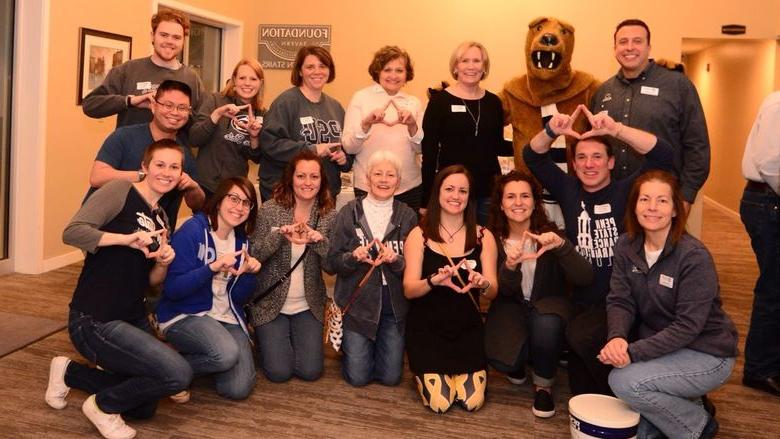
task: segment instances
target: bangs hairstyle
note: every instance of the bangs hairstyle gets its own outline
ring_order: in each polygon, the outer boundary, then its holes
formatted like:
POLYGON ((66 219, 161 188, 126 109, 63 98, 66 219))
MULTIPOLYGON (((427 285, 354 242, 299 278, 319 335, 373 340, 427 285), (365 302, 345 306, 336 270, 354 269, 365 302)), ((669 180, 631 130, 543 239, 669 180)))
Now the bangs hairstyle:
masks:
POLYGON ((291 72, 291 84, 299 88, 302 85, 303 81, 301 72, 304 61, 307 56, 312 55, 318 58, 323 64, 329 68, 329 74, 326 83, 332 82, 336 76, 335 65, 332 57, 329 51, 322 47, 318 46, 303 46, 297 53, 291 72))
POLYGON ((306 149, 295 155, 287 164, 284 170, 283 175, 279 182, 273 187, 272 197, 278 204, 285 208, 290 209, 295 208, 295 200, 293 184, 295 170, 299 162, 304 161, 313 161, 318 164, 320 173, 320 187, 316 197, 320 215, 322 215, 335 207, 335 203, 329 189, 328 180, 322 162, 317 154, 310 150, 306 149))
POLYGON ((457 80, 456 66, 467 50, 473 47, 478 48, 481 52, 483 64, 483 72, 481 79, 487 78, 490 68, 490 62, 487 50, 482 44, 474 41, 467 41, 462 43, 452 52, 449 63, 449 69, 452 77, 457 80))
POLYGON ((639 19, 626 19, 618 24, 613 35, 613 43, 616 43, 616 36, 619 30, 624 27, 629 26, 639 26, 645 29, 647 36, 647 42, 650 46, 650 31, 648 25, 643 21, 639 19))
POLYGON ((190 28, 190 21, 188 17, 179 11, 170 9, 158 10, 158 13, 153 15, 151 19, 151 24, 152 32, 154 33, 160 23, 165 21, 179 23, 182 27, 184 36, 188 36, 190 28))
POLYGON ((400 184, 401 178, 401 162, 397 154, 388 150, 378 150, 370 156, 366 165, 366 174, 369 178, 373 167, 382 162, 389 162, 394 168, 400 184))
POLYGON ((424 238, 439 242, 445 242, 440 233, 441 217, 441 206, 439 200, 442 185, 445 179, 451 175, 462 174, 466 176, 469 188, 469 194, 467 204, 463 216, 466 234, 465 246, 464 250, 468 252, 476 246, 477 241, 476 218, 476 205, 472 177, 468 170, 462 165, 450 165, 439 172, 435 177, 426 212, 420 221, 420 225, 424 238))
POLYGON ((174 80, 168 79, 161 82, 157 89, 154 96, 155 100, 159 100, 165 92, 173 90, 179 91, 186 95, 191 103, 192 99, 192 92, 190 87, 186 84, 182 82, 174 80))
POLYGON ((224 88, 220 92, 223 96, 232 97, 236 97, 235 79, 238 73, 239 67, 246 65, 252 69, 260 81, 258 92, 252 100, 251 105, 254 110, 258 110, 262 108, 262 103, 264 91, 264 72, 260 63, 255 58, 244 58, 238 62, 233 71, 224 88))
POLYGON ((408 53, 397 46, 384 46, 377 51, 374 55, 374 57, 368 68, 368 72, 373 80, 378 83, 380 73, 388 63, 396 59, 400 59, 404 61, 406 73, 406 82, 410 82, 414 77, 414 70, 412 62, 408 53))
POLYGON ((184 148, 172 139, 162 139, 154 142, 147 147, 144 152, 142 162, 143 165, 148 168, 155 152, 164 149, 172 149, 178 151, 181 155, 180 165, 183 170, 184 154, 184 148))
POLYGON ((676 244, 686 231, 685 229, 688 215, 684 206, 684 199, 677 178, 669 172, 658 170, 652 170, 642 174, 635 180, 628 198, 628 203, 626 208, 624 221, 626 231, 632 240, 645 232, 639 223, 635 212, 642 184, 651 181, 656 181, 667 184, 671 190, 673 207, 676 214, 672 219, 669 235, 672 244, 676 244))
POLYGON ((214 194, 204 208, 204 212, 209 218, 212 230, 216 231, 218 227, 218 219, 219 209, 222 202, 231 191, 234 186, 238 188, 252 204, 247 220, 236 227, 247 235, 251 235, 254 230, 258 207, 257 195, 254 186, 248 178, 241 176, 237 176, 221 180, 214 194))
POLYGON ((531 175, 525 172, 517 170, 513 170, 507 174, 496 178, 495 188, 491 198, 490 214, 488 224, 488 229, 496 236, 503 240, 509 237, 509 226, 507 218, 501 208, 505 188, 509 183, 522 181, 529 185, 533 199, 533 203, 534 209, 530 217, 529 231, 536 234, 551 231, 559 234, 561 233, 556 224, 550 221, 547 216, 543 205, 542 192, 541 187, 531 175))

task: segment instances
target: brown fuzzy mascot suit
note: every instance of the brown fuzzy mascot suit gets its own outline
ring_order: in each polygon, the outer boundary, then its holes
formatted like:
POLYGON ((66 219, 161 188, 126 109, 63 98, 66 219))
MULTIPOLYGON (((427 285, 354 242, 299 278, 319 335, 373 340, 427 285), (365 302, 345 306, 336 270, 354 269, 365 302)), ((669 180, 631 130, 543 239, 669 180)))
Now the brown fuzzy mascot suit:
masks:
MULTIPOLYGON (((503 103, 505 122, 512 125, 515 162, 517 168, 527 170, 521 158, 522 149, 555 112, 571 114, 579 104, 589 105, 591 99, 600 84, 590 74, 573 70, 571 66, 571 61, 574 48, 574 26, 552 17, 540 17, 530 22, 525 46, 527 74, 512 79, 506 83, 500 95, 503 103)), ((560 137, 553 146, 552 152, 554 161, 561 163, 570 162, 571 155, 560 137)), ((580 118, 576 123, 574 129, 579 132, 583 132, 586 119, 580 118)))

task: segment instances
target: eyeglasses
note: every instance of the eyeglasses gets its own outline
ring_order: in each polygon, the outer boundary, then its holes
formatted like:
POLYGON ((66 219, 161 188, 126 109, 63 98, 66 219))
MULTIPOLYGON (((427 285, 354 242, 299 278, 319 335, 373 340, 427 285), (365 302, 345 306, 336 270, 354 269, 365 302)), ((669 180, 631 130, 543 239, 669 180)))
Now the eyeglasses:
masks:
POLYGON ((174 110, 180 113, 189 113, 192 107, 188 105, 181 104, 177 105, 171 102, 162 102, 155 100, 156 103, 162 106, 165 110, 170 112, 174 110))
POLYGON ((240 205, 245 208, 251 210, 255 205, 248 199, 243 199, 238 195, 234 193, 228 193, 225 198, 230 202, 231 207, 236 207, 240 205))

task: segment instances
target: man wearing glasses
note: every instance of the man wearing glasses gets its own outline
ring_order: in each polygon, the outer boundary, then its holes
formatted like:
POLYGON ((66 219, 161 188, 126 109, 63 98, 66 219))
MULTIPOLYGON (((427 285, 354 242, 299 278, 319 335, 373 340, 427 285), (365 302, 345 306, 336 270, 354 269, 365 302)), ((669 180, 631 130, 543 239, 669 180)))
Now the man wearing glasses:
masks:
POLYGON ((150 110, 156 88, 166 79, 176 80, 187 84, 191 90, 191 105, 196 108, 205 90, 201 80, 195 71, 184 65, 177 59, 183 48, 185 36, 189 34, 190 20, 179 11, 163 10, 151 18, 153 54, 149 57, 131 60, 110 70, 103 83, 86 96, 82 103, 82 110, 88 117, 101 118, 117 114, 117 127, 149 122, 152 118, 150 110))
POLYGON ((119 179, 135 182, 143 180, 146 176, 140 167, 144 151, 151 143, 165 138, 175 140, 184 147, 185 156, 183 173, 177 189, 167 193, 158 202, 167 214, 171 229, 175 228, 182 197, 193 211, 201 210, 205 197, 204 192, 196 181, 196 165, 195 160, 180 129, 187 123, 191 110, 191 90, 186 84, 172 80, 164 80, 159 86, 150 104, 150 109, 153 115, 152 122, 120 127, 107 137, 97 154, 89 178, 91 188, 87 196, 109 181, 119 179))

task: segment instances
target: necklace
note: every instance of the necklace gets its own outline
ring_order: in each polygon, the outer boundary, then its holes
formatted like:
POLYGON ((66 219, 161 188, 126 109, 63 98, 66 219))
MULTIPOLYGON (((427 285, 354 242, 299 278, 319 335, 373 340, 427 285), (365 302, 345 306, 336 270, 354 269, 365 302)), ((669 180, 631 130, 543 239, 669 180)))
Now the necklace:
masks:
POLYGON ((478 105, 476 118, 464 99, 462 97, 461 100, 469 115, 475 124, 475 132, 474 136, 477 137, 478 135, 479 124, 481 116, 481 100, 477 99, 478 105))
POLYGON ((440 228, 442 228, 449 236, 448 242, 452 243, 454 240, 454 236, 464 227, 465 223, 464 221, 458 229, 451 233, 443 224, 440 224, 440 228))

